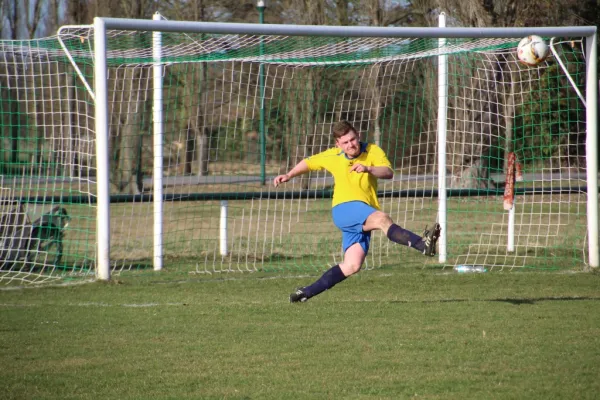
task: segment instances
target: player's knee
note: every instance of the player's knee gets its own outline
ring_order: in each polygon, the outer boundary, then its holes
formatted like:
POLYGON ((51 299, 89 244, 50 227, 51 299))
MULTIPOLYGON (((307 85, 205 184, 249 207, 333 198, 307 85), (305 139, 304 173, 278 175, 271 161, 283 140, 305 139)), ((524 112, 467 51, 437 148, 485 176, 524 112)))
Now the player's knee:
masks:
POLYGON ((375 222, 379 229, 384 229, 390 226, 393 222, 391 218, 388 214, 379 211, 375 217, 375 222))
POLYGON ((349 276, 356 273, 360 271, 361 267, 361 264, 356 262, 343 262, 340 266, 341 269, 345 276, 349 276))

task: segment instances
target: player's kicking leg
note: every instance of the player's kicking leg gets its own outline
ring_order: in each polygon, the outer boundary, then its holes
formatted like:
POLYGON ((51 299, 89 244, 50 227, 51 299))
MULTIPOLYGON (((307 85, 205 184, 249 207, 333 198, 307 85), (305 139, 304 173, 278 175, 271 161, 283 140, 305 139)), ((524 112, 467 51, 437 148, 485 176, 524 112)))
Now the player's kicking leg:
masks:
POLYGON ((394 223, 388 215, 380 211, 376 211, 369 216, 366 221, 363 230, 368 231, 378 229, 382 230, 390 240, 396 243, 410 247, 428 256, 434 256, 436 253, 436 246, 441 230, 440 225, 436 222, 431 230, 426 229, 422 237, 394 223))
POLYGON ((435 223, 431 230, 426 228, 422 237, 408 230, 403 228, 396 224, 392 224, 387 231, 387 238, 394 242, 413 248, 418 251, 427 256, 433 257, 436 253, 436 249, 437 241, 440 235, 441 229, 439 224, 435 223))

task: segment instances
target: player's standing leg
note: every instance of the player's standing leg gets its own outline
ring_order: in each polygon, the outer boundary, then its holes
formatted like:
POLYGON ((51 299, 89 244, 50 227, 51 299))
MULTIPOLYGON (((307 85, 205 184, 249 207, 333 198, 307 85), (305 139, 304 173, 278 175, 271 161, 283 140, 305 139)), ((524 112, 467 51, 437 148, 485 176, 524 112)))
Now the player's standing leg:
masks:
POLYGON ((343 262, 329 269, 316 281, 311 285, 298 289, 290 295, 290 302, 303 302, 331 288, 344 280, 348 277, 358 272, 363 264, 366 254, 360 243, 355 243, 346 250, 343 262))

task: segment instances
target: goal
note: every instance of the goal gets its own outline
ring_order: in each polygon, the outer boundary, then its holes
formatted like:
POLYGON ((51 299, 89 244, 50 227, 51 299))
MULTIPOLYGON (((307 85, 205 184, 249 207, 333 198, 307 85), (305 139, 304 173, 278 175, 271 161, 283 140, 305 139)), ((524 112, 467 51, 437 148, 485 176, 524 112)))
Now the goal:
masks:
MULTIPOLYGON (((66 140, 69 153, 58 169, 41 168, 37 159, 26 160, 3 186, 15 200, 30 203, 32 193, 13 187, 17 174, 36 190, 36 204, 66 204, 65 210, 78 207, 64 233, 63 267, 84 265, 101 280, 123 270, 171 268, 188 272, 271 271, 317 271, 342 260, 340 235, 330 219, 332 180, 326 173, 312 173, 274 189, 271 179, 311 154, 333 146, 330 126, 340 119, 348 120, 360 130, 363 140, 379 144, 387 152, 395 171, 394 179, 378 183, 382 208, 399 224, 417 232, 437 221, 443 226, 438 257, 429 260, 374 233, 367 268, 383 267, 481 265, 487 268, 584 269, 598 266, 597 175, 595 27, 533 28, 387 28, 234 24, 166 21, 157 15, 153 21, 97 18, 93 26, 67 26, 44 45, 44 62, 30 78, 3 78, 48 83, 47 99, 29 97, 24 101, 32 137, 55 150, 66 140), (543 36, 552 50, 552 55, 536 67, 519 64, 515 49, 521 37, 532 34, 543 36), (80 190, 64 189, 57 199, 55 181, 67 178, 80 190), (66 136, 56 113, 65 113, 75 128, 66 136), (45 121, 35 111, 39 101, 46 103, 45 121), (84 242, 88 252, 72 246, 84 242)), ((18 135, 3 127, 2 140, 13 144, 18 135)), ((12 72, 7 56, 2 71, 12 72)), ((0 166, 11 165, 3 155, 0 166)))

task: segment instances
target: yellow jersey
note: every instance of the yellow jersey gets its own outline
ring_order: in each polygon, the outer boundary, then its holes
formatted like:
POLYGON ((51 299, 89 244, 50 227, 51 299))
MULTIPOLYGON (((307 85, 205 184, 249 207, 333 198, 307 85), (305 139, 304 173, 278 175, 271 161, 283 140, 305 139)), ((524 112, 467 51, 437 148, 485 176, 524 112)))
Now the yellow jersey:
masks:
POLYGON ((377 209, 381 209, 377 197, 377 178, 369 173, 350 172, 351 165, 358 163, 367 166, 385 166, 391 169, 391 164, 384 152, 380 147, 374 144, 369 144, 360 142, 361 152, 359 156, 354 158, 348 158, 346 154, 339 148, 332 148, 304 159, 310 171, 315 171, 326 170, 333 175, 334 181, 334 189, 332 203, 332 207, 342 203, 353 201, 361 201, 366 203, 377 209))

